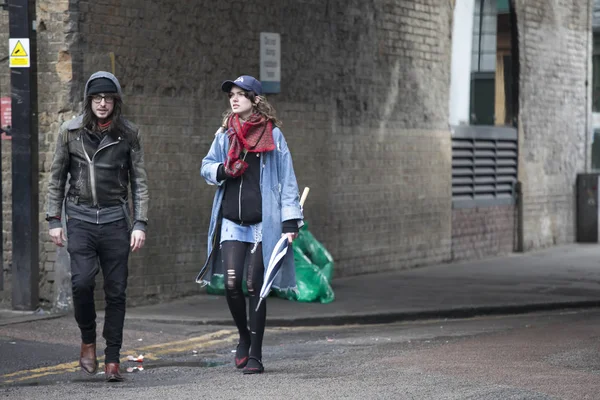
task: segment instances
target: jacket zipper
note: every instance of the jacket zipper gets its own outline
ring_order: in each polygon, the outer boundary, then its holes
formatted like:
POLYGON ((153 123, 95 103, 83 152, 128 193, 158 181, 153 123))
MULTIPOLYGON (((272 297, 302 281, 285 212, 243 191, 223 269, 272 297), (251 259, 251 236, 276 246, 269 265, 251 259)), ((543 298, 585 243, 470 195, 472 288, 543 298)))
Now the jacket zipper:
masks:
MULTIPOLYGON (((242 211, 242 192, 244 176, 242 174, 241 178, 239 190, 239 204, 238 202, 239 218, 240 222, 243 226, 242 211)), ((244 154, 242 159, 244 162, 247 155, 247 151, 248 150, 244 149, 244 154)))
POLYGON ((242 208, 241 210, 242 204, 242 194, 243 180, 243 176, 242 174, 239 190, 239 219, 241 223, 242 224, 243 224, 242 215, 242 208))
MULTIPOLYGON (((81 140, 83 152, 88 162, 90 171, 90 182, 92 195, 93 205, 96 206, 98 205, 97 199, 96 184, 95 172, 94 161, 96 155, 100 151, 106 148, 119 143, 119 141, 112 142, 96 150, 96 151, 90 160, 88 153, 85 148, 83 139, 81 140)), ((99 208, 97 211, 97 224, 99 224, 99 208)))

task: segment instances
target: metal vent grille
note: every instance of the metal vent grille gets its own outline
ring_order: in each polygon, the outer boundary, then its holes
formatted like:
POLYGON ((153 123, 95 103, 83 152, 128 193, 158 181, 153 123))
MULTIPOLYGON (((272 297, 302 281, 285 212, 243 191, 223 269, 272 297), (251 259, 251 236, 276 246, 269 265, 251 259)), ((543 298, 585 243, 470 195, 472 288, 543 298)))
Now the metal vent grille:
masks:
POLYGON ((518 163, 518 151, 517 132, 514 128, 494 127, 462 127, 454 129, 452 141, 452 193, 453 207, 458 208, 497 205, 509 205, 515 203, 515 186, 517 181, 518 163))

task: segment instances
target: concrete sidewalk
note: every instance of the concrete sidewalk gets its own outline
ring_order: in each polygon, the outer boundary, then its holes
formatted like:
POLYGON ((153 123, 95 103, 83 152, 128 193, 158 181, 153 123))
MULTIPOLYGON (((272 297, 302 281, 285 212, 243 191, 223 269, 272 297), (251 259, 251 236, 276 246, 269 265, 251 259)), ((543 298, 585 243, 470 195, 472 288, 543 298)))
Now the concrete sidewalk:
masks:
MULTIPOLYGON (((572 244, 524 254, 517 254, 491 259, 423 267, 391 273, 364 275, 332 280, 336 300, 328 304, 293 302, 272 297, 268 298, 268 326, 364 323, 379 323, 404 320, 442 317, 453 318, 496 313, 504 314, 577 307, 600 307, 600 245, 586 245, 572 244)), ((127 319, 190 324, 233 324, 224 297, 202 294, 166 303, 128 309, 127 319)))
MULTIPOLYGON (((341 324, 356 323, 377 323, 426 318, 453 318, 489 314, 504 314, 577 307, 600 307, 600 245, 586 245, 572 244, 524 254, 516 254, 491 259, 416 268, 397 272, 366 275, 335 279, 332 284, 337 299, 329 304, 301 303, 270 297, 267 302, 268 326, 341 324)), ((224 296, 209 295, 205 293, 165 303, 127 309, 127 319, 200 325, 204 324, 233 325, 224 296)), ((10 311, 0 311, 0 325, 24 320, 27 316, 20 313, 10 318, 10 311)), ((32 313, 31 319, 42 317, 32 313)))
MULTIPOLYGON (((65 314, 54 314, 44 310, 40 309, 33 311, 17 311, 0 307, 0 326, 34 321, 48 319, 57 318, 65 314)), ((4 305, 4 307, 8 307, 10 305, 4 305)))

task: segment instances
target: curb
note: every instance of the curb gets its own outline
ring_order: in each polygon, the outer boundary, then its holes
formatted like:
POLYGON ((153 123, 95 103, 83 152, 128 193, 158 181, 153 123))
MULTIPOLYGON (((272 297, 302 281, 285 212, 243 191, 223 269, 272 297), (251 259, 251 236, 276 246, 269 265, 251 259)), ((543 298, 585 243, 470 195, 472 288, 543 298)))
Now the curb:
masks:
POLYGON ((0 327, 5 326, 22 323, 34 322, 34 321, 54 319, 62 317, 69 314, 67 313, 59 313, 55 314, 35 315, 14 316, 6 318, 0 318, 0 327))
MULTIPOLYGON (((341 325, 368 325, 420 320, 451 319, 459 319, 490 315, 511 315, 545 311, 590 308, 600 307, 600 300, 589 300, 589 301, 538 303, 519 305, 510 305, 461 307, 446 309, 415 311, 370 313, 336 314, 323 315, 311 317, 267 317, 267 326, 272 327, 341 325)), ((193 319, 150 317, 130 316, 125 319, 132 321, 144 321, 158 323, 171 323, 194 326, 203 325, 225 325, 229 326, 233 324, 232 319, 193 319)))

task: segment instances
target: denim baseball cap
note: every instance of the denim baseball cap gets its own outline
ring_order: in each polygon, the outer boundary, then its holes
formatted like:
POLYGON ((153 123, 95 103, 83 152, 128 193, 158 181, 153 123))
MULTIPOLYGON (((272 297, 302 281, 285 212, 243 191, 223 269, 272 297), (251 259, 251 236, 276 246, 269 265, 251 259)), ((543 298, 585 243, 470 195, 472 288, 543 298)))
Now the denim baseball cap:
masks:
POLYGON ((235 85, 247 91, 252 91, 258 95, 262 95, 262 86, 260 81, 251 76, 246 75, 242 75, 233 81, 224 81, 221 87, 224 92, 230 92, 231 88, 235 85))

